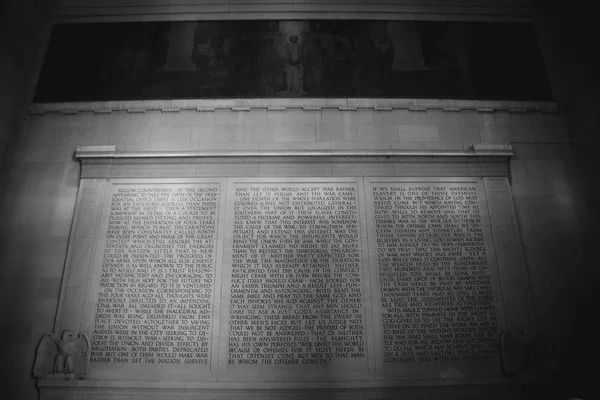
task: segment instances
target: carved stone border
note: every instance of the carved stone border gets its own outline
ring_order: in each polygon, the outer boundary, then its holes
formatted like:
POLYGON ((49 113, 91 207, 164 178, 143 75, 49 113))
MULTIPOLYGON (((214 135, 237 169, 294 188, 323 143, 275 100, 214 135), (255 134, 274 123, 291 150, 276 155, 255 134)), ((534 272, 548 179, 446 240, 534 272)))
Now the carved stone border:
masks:
POLYGON ((111 22, 156 20, 160 21, 209 20, 321 19, 361 19, 384 20, 499 21, 521 22, 531 21, 532 13, 526 1, 500 0, 484 2, 476 2, 464 0, 456 0, 449 4, 439 1, 419 2, 415 0, 398 2, 365 0, 357 0, 344 2, 327 0, 317 3, 298 1, 280 1, 275 3, 264 1, 211 1, 182 2, 166 1, 137 1, 127 0, 116 3, 112 1, 100 0, 87 5, 74 1, 62 1, 49 11, 54 22, 111 22))
POLYGON ((383 150, 356 150, 262 151, 181 151, 159 152, 122 152, 117 150, 116 146, 84 146, 77 149, 75 157, 81 161, 82 169, 81 178, 89 179, 173 177, 189 178, 215 176, 268 176, 274 172, 277 176, 348 176, 359 169, 363 172, 370 170, 376 175, 413 176, 508 177, 508 160, 513 154, 511 145, 475 145, 472 149, 461 151, 433 150, 425 151, 383 150))
POLYGON ((230 109, 234 111, 249 111, 253 109, 266 109, 270 112, 285 111, 289 108, 300 108, 306 111, 317 111, 327 108, 337 109, 341 111, 354 112, 358 109, 372 109, 377 112, 386 112, 396 109, 403 109, 415 112, 421 112, 429 110, 441 110, 447 112, 457 112, 469 110, 485 113, 497 111, 522 112, 538 111, 543 112, 558 112, 558 105, 554 102, 531 101, 481 100, 421 99, 357 98, 255 98, 253 99, 198 99, 131 101, 68 102, 60 103, 34 103, 29 108, 29 114, 41 114, 52 113, 75 114, 82 112, 93 112, 99 114, 104 114, 119 111, 131 113, 143 113, 148 111, 177 112, 184 110, 190 110, 198 112, 213 112, 217 109, 230 109))

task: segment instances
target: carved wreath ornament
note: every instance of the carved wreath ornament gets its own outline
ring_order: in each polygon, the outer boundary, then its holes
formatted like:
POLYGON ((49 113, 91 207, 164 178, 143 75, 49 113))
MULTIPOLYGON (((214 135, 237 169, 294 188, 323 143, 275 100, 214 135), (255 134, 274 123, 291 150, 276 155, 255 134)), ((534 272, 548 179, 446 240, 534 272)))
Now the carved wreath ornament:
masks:
POLYGON ((57 334, 47 334, 42 337, 37 350, 33 373, 36 378, 46 378, 53 375, 63 377, 67 379, 84 379, 89 369, 90 359, 90 342, 87 336, 83 332, 77 335, 72 331, 68 330, 64 330, 59 338, 57 334))

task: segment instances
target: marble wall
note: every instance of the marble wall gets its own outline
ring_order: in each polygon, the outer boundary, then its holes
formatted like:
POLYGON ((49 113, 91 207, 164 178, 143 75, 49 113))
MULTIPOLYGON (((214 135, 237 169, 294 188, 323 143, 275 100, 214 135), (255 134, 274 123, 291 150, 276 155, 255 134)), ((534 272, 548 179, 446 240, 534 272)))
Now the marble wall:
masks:
POLYGON ((30 74, 37 64, 41 64, 44 49, 43 40, 40 40, 44 33, 44 20, 42 6, 30 0, 18 2, 4 2, 0 14, 0 77, 0 84, 2 88, 0 95, 0 166, 4 163, 16 132, 19 128, 21 113, 24 107, 33 96, 33 92, 36 83, 35 74, 30 74))
MULTIPOLYGON (((293 108, 277 112, 262 110, 241 112, 226 108, 208 112, 187 111, 164 113, 158 110, 141 114, 118 111, 108 114, 82 112, 76 115, 55 113, 28 115, 21 125, 3 122, 16 120, 17 111, 12 105, 34 94, 20 83, 25 80, 35 84, 35 74, 25 79, 13 58, 14 48, 6 38, 15 39, 15 30, 2 25, 2 102, 0 139, 14 161, 5 169, 0 204, 0 308, 5 352, 3 398, 34 399, 37 395, 31 372, 37 343, 43 334, 52 330, 73 216, 79 176, 79 166, 72 156, 77 145, 114 144, 123 150, 222 149, 464 149, 476 143, 512 143, 515 153, 510 163, 512 189, 531 285, 531 290, 539 327, 555 332, 567 350, 577 340, 582 356, 569 358, 571 366, 587 357, 584 339, 587 316, 585 293, 593 284, 591 263, 585 258, 593 249, 590 212, 585 199, 590 185, 578 166, 582 158, 578 141, 584 141, 589 165, 598 164, 593 156, 596 96, 587 83, 590 74, 578 68, 565 66, 565 57, 572 66, 575 55, 558 51, 570 47, 568 42, 558 44, 552 39, 560 30, 542 33, 541 42, 545 42, 550 79, 555 91, 565 76, 578 76, 577 90, 565 89, 566 94, 557 98, 560 104, 568 103, 569 96, 579 100, 570 102, 576 112, 575 129, 567 124, 567 113, 516 112, 498 111, 483 114, 475 111, 445 112, 441 110, 411 111, 404 109, 381 112, 366 108, 348 112, 333 107, 311 112, 293 108), (586 90, 586 97, 572 95, 580 90, 586 90)), ((22 4, 12 25, 34 34, 19 50, 34 51, 43 40, 38 40, 39 19, 23 8, 28 2, 12 2, 22 4)), ((71 11, 64 7, 57 14, 64 19, 85 18, 86 10, 71 11)), ((436 388, 426 393, 443 397, 446 388, 436 388)), ((423 396, 422 390, 410 390, 407 395, 423 396)), ((473 395, 485 393, 486 388, 474 388, 473 395)), ((396 15, 413 11, 410 4, 396 15)), ((286 15, 300 15, 288 7, 286 15)), ((520 13, 524 16, 530 12, 522 7, 520 13)), ((381 18, 390 16, 377 9, 381 18)), ((581 43, 581 37, 567 37, 581 43)), ((447 17, 438 13, 436 18, 447 17)))
MULTIPOLYGON (((128 151, 187 150, 219 150, 434 149, 463 150, 479 143, 513 143, 516 155, 510 162, 512 190, 532 287, 531 291, 539 326, 567 338, 574 305, 572 292, 580 280, 570 273, 571 267, 583 264, 587 211, 583 196, 585 185, 578 178, 577 155, 573 150, 564 116, 560 113, 461 110, 457 111, 397 109, 378 111, 371 107, 348 111, 334 107, 311 110, 290 107, 282 110, 217 108, 213 111, 184 110, 177 112, 150 111, 140 112, 113 111, 107 114, 96 112, 31 114, 27 117, 14 152, 14 162, 8 172, 8 188, 1 214, 2 256, 2 311, 7 329, 6 340, 13 367, 7 372, 17 392, 28 398, 35 397, 34 381, 29 376, 34 357, 35 345, 43 334, 52 330, 76 199, 80 167, 73 157, 76 146, 111 144, 128 151)), ((277 175, 286 175, 285 169, 278 169, 277 175)), ((304 175, 312 175, 308 164, 304 175)), ((299 171, 289 171, 298 177, 299 171)))
MULTIPOLYGON (((21 125, 24 107, 33 96, 36 81, 32 72, 44 49, 43 33, 44 29, 43 6, 32 0, 24 1, 6 1, 0 7, 0 88, 0 169, 0 207, 4 208, 12 191, 8 178, 15 142, 21 125)), ((0 336, 6 344, 6 362, 1 372, 11 381, 12 385, 1 385, 0 394, 6 392, 11 395, 5 398, 35 398, 35 387, 29 376, 31 364, 27 358, 34 354, 35 339, 29 340, 34 322, 39 323, 42 314, 51 322, 55 311, 58 286, 46 283, 41 286, 39 278, 35 295, 26 289, 36 285, 30 277, 39 273, 27 270, 24 263, 17 261, 19 250, 11 249, 7 238, 11 236, 12 228, 7 226, 0 235, 0 322, 5 328, 0 336), (27 317, 21 318, 20 296, 16 296, 13 287, 18 291, 22 290, 34 299, 38 311, 28 311, 27 317), (50 299, 50 307, 43 305, 50 299), (16 266, 18 273, 14 273, 16 266)), ((43 238, 39 243, 47 241, 43 238)))

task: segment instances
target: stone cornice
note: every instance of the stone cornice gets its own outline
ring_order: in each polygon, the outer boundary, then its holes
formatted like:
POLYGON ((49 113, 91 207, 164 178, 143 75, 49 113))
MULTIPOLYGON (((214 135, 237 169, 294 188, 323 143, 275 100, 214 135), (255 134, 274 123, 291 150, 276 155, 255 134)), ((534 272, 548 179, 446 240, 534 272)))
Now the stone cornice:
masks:
POLYGON ((49 14, 55 22, 96 22, 141 21, 210 20, 287 19, 361 19, 384 20, 452 20, 463 21, 467 20, 482 21, 530 21, 532 12, 528 2, 524 0, 489 0, 485 2, 475 2, 471 0, 455 0, 451 2, 436 0, 425 1, 409 0, 391 2, 383 0, 357 0, 344 2, 325 0, 317 2, 303 1, 237 0, 209 0, 187 1, 161 0, 58 0, 49 14))
POLYGON ((148 111, 177 112, 188 110, 200 112, 209 112, 219 109, 229 109, 235 111, 245 112, 255 109, 266 109, 270 111, 284 111, 291 108, 298 108, 307 112, 323 110, 329 108, 350 112, 360 109, 372 109, 378 112, 386 112, 395 109, 404 109, 415 112, 431 110, 442 110, 446 112, 457 112, 469 110, 485 113, 497 111, 522 112, 558 112, 558 105, 554 102, 489 100, 394 99, 362 98, 334 98, 330 99, 320 98, 289 98, 283 99, 275 98, 273 99, 257 99, 163 100, 86 102, 44 103, 35 103, 29 106, 29 114, 43 114, 50 113, 73 114, 81 112, 91 112, 102 114, 118 111, 122 111, 130 113, 143 113, 148 111))
POLYGON ((116 146, 81 146, 76 149, 75 158, 82 161, 111 162, 118 160, 132 161, 143 160, 158 162, 169 159, 180 160, 187 160, 188 164, 195 161, 219 158, 220 159, 231 159, 248 158, 261 159, 261 162, 282 158, 289 162, 290 158, 301 158, 309 162, 316 162, 318 158, 327 158, 329 162, 338 158, 348 162, 348 157, 358 161, 367 158, 379 159, 383 162, 393 161, 389 158, 418 158, 422 157, 429 158, 463 158, 498 157, 502 158, 513 156, 512 145, 476 145, 470 150, 401 150, 397 149, 383 150, 269 150, 243 151, 205 151, 201 150, 187 151, 167 151, 145 152, 118 151, 116 146))
POLYGON ((139 152, 118 151, 115 146, 79 146, 74 157, 81 162, 82 170, 81 178, 98 178, 102 179, 121 178, 154 178, 175 177, 186 178, 227 175, 236 176, 264 176, 262 172, 264 168, 276 169, 268 174, 287 174, 291 176, 303 176, 307 173, 299 166, 311 164, 316 168, 311 171, 310 176, 336 176, 334 170, 346 177, 345 171, 356 169, 358 165, 369 165, 388 171, 383 176, 453 176, 472 177, 493 176, 508 177, 508 160, 513 154, 511 145, 476 145, 472 149, 461 151, 433 150, 423 151, 389 150, 300 150, 278 151, 269 150, 243 151, 183 151, 139 152))

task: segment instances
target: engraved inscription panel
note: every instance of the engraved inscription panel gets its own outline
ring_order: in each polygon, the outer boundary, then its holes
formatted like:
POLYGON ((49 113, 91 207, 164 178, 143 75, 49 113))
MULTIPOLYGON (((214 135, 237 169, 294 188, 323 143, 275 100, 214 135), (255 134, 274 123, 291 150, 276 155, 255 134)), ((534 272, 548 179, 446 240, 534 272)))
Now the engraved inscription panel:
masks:
POLYGON ((252 381, 313 381, 463 378, 476 378, 499 376, 497 342, 506 320, 486 195, 482 179, 474 178, 248 178, 167 180, 144 184, 120 179, 107 184, 101 213, 98 246, 94 252, 95 266, 84 308, 92 344, 92 378, 97 379, 132 379, 252 381))
POLYGON ((372 182, 370 188, 373 205, 372 211, 373 255, 376 260, 376 270, 381 308, 381 347, 384 364, 394 364, 442 362, 483 361, 496 354, 499 328, 498 301, 500 297, 489 227, 480 183, 472 182, 372 182))
POLYGON ((91 343, 91 361, 95 363, 126 364, 139 364, 147 367, 162 365, 210 365, 212 319, 214 287, 219 185, 114 185, 107 217, 107 226, 102 257, 97 301, 91 343))
POLYGON ((227 367, 234 370, 254 365, 286 368, 298 366, 310 367, 339 365, 365 367, 367 354, 365 304, 358 188, 356 182, 310 183, 237 183, 229 187, 229 216, 231 220, 231 265, 229 285, 224 295, 229 301, 226 351, 227 367))

